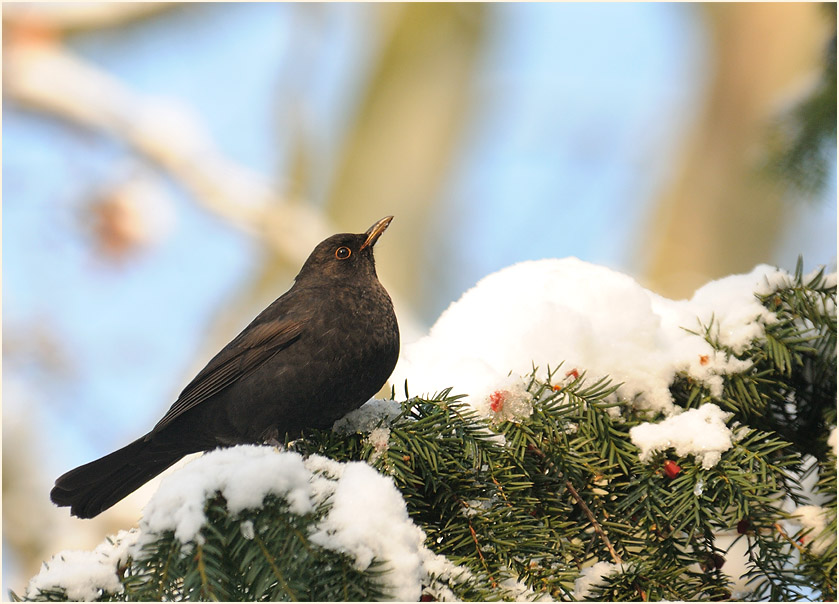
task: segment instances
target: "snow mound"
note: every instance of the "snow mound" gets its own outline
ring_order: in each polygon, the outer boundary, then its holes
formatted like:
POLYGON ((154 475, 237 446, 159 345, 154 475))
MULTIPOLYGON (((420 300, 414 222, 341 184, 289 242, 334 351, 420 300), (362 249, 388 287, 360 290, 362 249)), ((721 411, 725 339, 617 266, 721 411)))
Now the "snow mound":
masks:
POLYGON ((722 375, 747 369, 748 364, 734 357, 716 353, 707 342, 686 330, 700 331, 713 323, 713 335, 737 354, 764 335, 764 327, 777 319, 755 298, 755 292, 768 292, 790 280, 789 273, 762 264, 750 273, 726 277, 698 289, 690 300, 671 301, 645 289, 627 275, 573 258, 521 262, 486 277, 445 310, 427 336, 405 347, 390 382, 400 384, 407 380, 411 393, 432 393, 452 386, 457 393, 467 393, 470 404, 486 414, 492 392, 508 389, 507 374, 529 375, 534 364, 544 369, 564 361, 564 368, 586 371, 589 381, 605 376, 623 384, 616 394, 650 409, 673 413, 673 402, 668 388, 679 370, 707 385, 715 396, 722 393, 722 375))
MULTIPOLYGON (((233 514, 261 506, 265 497, 272 494, 284 498, 292 513, 302 515, 315 511, 325 501, 332 506, 311 530, 309 537, 312 542, 325 548, 349 555, 360 570, 367 569, 376 558, 390 570, 382 578, 386 590, 396 601, 418 601, 425 583, 447 592, 433 577, 458 581, 469 573, 425 548, 425 533, 409 519, 405 503, 391 478, 380 474, 363 462, 342 463, 317 455, 305 459, 295 452, 281 452, 273 447, 242 445, 208 452, 165 478, 144 510, 139 530, 119 534, 115 541, 108 540, 91 552, 64 551, 56 555, 28 585, 26 595, 34 598, 40 590, 64 588, 70 600, 89 601, 98 598, 103 590, 118 594, 122 588, 117 572, 128 556, 140 556, 142 546, 157 539, 163 532, 170 531, 184 544, 202 541, 200 530, 205 521, 204 500, 218 491, 226 498, 228 510, 233 514)), ((240 526, 244 539, 254 539, 256 529, 251 521, 244 520, 240 526)))
POLYGON ((348 554, 355 559, 358 569, 366 569, 375 558, 386 561, 389 571, 385 576, 389 584, 391 596, 400 601, 418 601, 421 594, 422 582, 425 576, 423 559, 436 557, 424 547, 425 533, 409 519, 405 503, 391 479, 382 475, 365 463, 355 462, 346 465, 332 495, 332 507, 310 538, 315 543, 330 549, 348 554))

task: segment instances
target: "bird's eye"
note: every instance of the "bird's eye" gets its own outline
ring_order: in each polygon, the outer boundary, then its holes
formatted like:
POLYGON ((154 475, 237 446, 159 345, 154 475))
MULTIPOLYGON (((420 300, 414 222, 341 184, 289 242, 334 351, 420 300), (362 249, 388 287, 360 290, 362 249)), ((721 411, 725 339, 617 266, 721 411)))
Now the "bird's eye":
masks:
POLYGON ((351 254, 351 249, 345 246, 337 248, 335 252, 335 257, 341 260, 349 258, 351 254))

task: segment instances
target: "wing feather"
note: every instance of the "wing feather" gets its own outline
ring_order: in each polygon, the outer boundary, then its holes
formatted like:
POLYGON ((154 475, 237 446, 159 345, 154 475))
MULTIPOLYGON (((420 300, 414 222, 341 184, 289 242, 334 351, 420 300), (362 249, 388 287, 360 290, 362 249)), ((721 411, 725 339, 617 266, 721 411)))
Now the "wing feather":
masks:
POLYGON ((284 320, 280 319, 250 326, 216 355, 198 375, 184 388, 179 397, 153 429, 152 435, 168 425, 175 419, 216 394, 251 372, 280 351, 297 341, 304 327, 304 321, 284 320))

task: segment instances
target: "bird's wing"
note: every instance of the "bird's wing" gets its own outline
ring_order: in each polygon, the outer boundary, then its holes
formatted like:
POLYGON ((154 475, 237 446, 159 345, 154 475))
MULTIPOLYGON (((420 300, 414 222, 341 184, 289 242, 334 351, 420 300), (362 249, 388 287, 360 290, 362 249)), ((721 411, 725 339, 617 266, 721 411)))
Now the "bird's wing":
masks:
POLYGON ((281 350, 294 343, 299 337, 306 322, 286 319, 267 321, 249 326, 214 357, 208 364, 184 389, 178 398, 165 415, 155 426, 151 433, 157 432, 169 424, 176 418, 214 395, 251 372, 281 350))

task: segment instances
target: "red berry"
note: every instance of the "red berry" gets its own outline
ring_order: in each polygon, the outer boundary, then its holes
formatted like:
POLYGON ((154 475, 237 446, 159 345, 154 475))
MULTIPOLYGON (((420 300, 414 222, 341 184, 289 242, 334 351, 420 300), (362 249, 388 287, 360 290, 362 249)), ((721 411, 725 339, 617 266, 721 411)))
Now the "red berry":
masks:
POLYGON ((579 378, 579 374, 578 370, 575 368, 573 369, 572 369, 566 373, 566 377, 573 376, 574 380, 579 378))
POLYGON ((663 469, 668 478, 672 480, 682 471, 681 467, 677 464, 671 460, 666 460, 663 465, 663 469))
POLYGON ((700 358, 700 365, 707 365, 709 361, 709 355, 701 355, 700 358))
POLYGON ((738 534, 745 534, 750 531, 751 525, 749 520, 744 518, 737 523, 736 531, 737 529, 738 534))
POLYGON ((501 411, 506 393, 505 391, 495 391, 489 396, 490 402, 490 407, 493 412, 497 413, 501 411))

